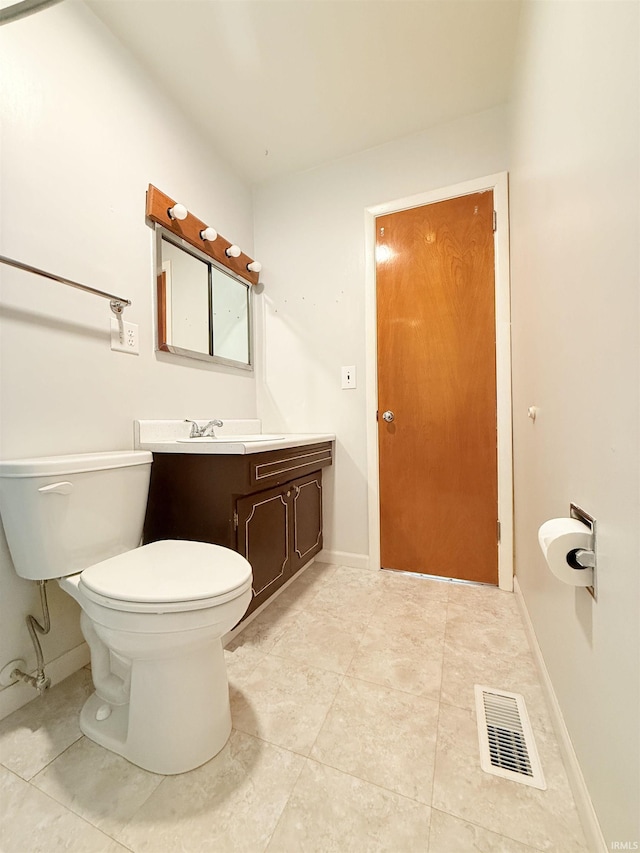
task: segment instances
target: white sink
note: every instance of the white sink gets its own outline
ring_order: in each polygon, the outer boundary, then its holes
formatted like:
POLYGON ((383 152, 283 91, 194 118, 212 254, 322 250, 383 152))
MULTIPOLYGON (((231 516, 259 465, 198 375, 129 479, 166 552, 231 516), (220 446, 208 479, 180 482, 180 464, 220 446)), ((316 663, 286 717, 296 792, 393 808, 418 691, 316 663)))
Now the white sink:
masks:
POLYGON ((250 442, 269 441, 284 440, 284 435, 266 434, 257 434, 235 435, 208 437, 198 437, 183 439, 176 439, 180 443, 206 443, 210 442, 221 443, 231 443, 236 442, 243 443, 250 442))

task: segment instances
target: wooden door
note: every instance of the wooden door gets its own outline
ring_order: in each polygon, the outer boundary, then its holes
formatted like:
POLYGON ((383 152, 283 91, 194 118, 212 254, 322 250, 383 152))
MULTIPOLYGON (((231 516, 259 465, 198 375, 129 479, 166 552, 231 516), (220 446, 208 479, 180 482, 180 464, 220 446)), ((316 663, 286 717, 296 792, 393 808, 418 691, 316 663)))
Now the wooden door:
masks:
POLYGON ((376 223, 378 346, 378 380, 381 550, 381 567, 497 584, 497 449, 493 192, 487 191, 378 217, 376 223), (382 419, 385 410, 394 413, 391 423, 382 419))

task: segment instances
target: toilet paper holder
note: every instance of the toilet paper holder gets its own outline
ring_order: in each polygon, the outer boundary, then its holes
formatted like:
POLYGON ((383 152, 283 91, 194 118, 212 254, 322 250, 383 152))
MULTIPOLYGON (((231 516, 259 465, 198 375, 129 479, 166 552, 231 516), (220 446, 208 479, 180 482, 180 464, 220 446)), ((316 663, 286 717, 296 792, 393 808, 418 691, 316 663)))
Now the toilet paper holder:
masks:
POLYGON ((574 503, 570 503, 570 517, 578 520, 587 526, 590 530, 592 535, 593 549, 576 549, 567 560, 575 569, 580 569, 593 568, 593 586, 585 587, 595 600, 597 600, 596 571, 597 566, 596 553, 596 519, 580 507, 574 503))

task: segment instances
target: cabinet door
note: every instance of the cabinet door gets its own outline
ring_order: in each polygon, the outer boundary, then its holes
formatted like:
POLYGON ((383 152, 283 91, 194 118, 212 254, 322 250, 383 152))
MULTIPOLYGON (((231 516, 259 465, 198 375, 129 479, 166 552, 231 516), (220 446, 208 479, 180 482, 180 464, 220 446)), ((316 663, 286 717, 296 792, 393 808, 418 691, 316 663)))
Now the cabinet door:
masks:
POLYGON ((290 549, 291 533, 291 493, 290 486, 257 493, 237 500, 237 550, 247 558, 253 569, 253 588, 254 596, 247 613, 252 611, 266 600, 286 579, 290 574, 291 553, 290 549))
POLYGON ((313 474, 295 481, 291 485, 293 516, 293 527, 291 569, 292 574, 309 561, 322 547, 322 471, 313 474))

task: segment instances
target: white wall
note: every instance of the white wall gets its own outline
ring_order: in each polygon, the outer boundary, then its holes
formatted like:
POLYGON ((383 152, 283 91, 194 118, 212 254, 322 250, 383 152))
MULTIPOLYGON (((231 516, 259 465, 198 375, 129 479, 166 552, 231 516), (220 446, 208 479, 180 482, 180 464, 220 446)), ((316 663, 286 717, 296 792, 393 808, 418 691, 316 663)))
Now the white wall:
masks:
POLYGON ((517 574, 550 675, 607 842, 639 842, 639 656, 638 435, 639 154, 638 3, 528 3, 524 15, 511 156, 511 195, 516 547, 517 574), (557 581, 546 568, 537 544, 537 528, 546 518, 568 515, 571 500, 595 516, 598 524, 598 601, 557 581), (527 406, 540 407, 535 424, 527 418, 527 406))
POLYGON ((368 553, 366 415, 365 402, 365 209, 373 205, 506 170, 506 112, 499 107, 314 169, 265 184, 255 190, 255 251, 262 264, 265 287, 258 324, 261 345, 258 358, 258 408, 266 430, 328 431, 337 433, 335 466, 325 474, 325 549, 347 555, 356 563, 366 561, 368 553), (356 390, 340 390, 341 366, 356 365, 358 385, 356 390))
MULTIPOLYGON (((151 230, 145 223, 145 192, 149 182, 178 199, 251 254, 254 240, 250 189, 204 145, 176 107, 170 104, 84 4, 64 3, 0 29, 0 76, 2 80, 1 253, 133 300, 125 319, 140 326, 140 356, 134 357, 109 350, 109 302, 7 267, 0 267, 2 342, 0 457, 7 458, 132 447, 134 418, 255 417, 255 376, 155 352, 151 230)), ((30 668, 35 659, 23 618, 28 611, 39 612, 33 585, 15 577, 3 536, 0 546, 0 666, 16 657, 26 657, 30 668)), ((42 643, 49 661, 81 642, 76 605, 51 584, 53 629, 42 643)))

